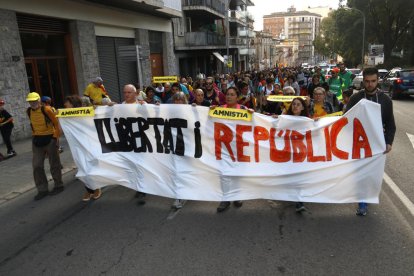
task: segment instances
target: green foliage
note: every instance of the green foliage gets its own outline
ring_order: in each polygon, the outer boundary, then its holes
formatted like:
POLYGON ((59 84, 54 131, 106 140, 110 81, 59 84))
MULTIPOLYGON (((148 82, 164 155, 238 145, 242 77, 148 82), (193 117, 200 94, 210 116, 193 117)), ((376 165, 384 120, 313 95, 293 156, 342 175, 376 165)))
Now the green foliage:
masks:
MULTIPOLYGON (((414 1, 398 0, 347 0, 347 7, 360 10, 366 16, 366 25, 364 51, 366 53, 368 49, 368 44, 384 44, 384 52, 385 62, 396 63, 395 59, 391 59, 391 51, 397 51, 404 50, 405 56, 405 64, 409 63, 414 64, 414 51, 411 49, 414 42, 414 1)), ((348 66, 352 66, 361 63, 362 55, 362 40, 363 18, 360 12, 350 9, 339 8, 339 9, 330 13, 329 17, 324 19, 321 24, 321 28, 319 36, 315 40, 314 45, 317 53, 324 54, 328 53, 332 57, 334 53, 341 55, 345 60, 348 66)), ((344 1, 340 1, 340 6, 344 5, 344 1)))
POLYGON ((315 49, 317 53, 332 57, 336 54, 338 54, 344 58, 349 67, 361 63, 362 55, 362 26, 363 22, 358 13, 351 10, 339 9, 330 13, 328 17, 322 20, 320 32, 314 43, 315 49))

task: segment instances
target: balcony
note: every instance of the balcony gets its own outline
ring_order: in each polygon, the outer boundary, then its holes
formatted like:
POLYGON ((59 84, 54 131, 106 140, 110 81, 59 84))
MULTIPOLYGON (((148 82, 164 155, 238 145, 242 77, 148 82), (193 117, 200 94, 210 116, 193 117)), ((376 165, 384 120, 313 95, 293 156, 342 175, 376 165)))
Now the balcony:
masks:
POLYGON ((241 46, 246 46, 247 44, 247 39, 242 37, 230 37, 229 40, 229 45, 232 47, 230 48, 234 47, 241 46))
POLYGON ((255 55, 256 53, 256 49, 254 48, 246 48, 242 49, 239 49, 239 54, 242 55, 255 55))
POLYGON ((215 49, 224 48, 226 44, 225 36, 212 32, 203 32, 186 32, 183 38, 179 37, 175 37, 175 50, 190 50, 215 49))
POLYGON ((252 38, 256 37, 255 32, 251 30, 239 30, 238 33, 239 37, 247 37, 252 38))
POLYGON ((113 7, 120 9, 152 15, 167 18, 182 17, 181 0, 147 0, 143 1, 135 0, 87 0, 85 1, 103 5, 113 7))
POLYGON ((246 26, 246 18, 244 12, 235 10, 231 10, 233 11, 229 11, 229 22, 232 23, 236 23, 243 26, 246 26))
POLYGON ((185 11, 188 17, 206 18, 215 19, 224 19, 226 14, 225 5, 223 1, 217 0, 181 0, 182 6, 182 10, 185 11))
POLYGON ((299 24, 295 23, 297 24, 289 24, 288 28, 291 29, 312 29, 312 25, 310 24, 299 24))

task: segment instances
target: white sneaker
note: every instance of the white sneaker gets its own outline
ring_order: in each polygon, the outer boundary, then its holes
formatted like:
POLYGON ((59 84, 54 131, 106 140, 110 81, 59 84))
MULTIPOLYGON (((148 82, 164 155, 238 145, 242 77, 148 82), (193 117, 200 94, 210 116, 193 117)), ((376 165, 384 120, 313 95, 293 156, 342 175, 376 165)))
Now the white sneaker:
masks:
POLYGON ((175 199, 172 206, 173 209, 181 209, 183 206, 183 200, 177 199, 175 199))

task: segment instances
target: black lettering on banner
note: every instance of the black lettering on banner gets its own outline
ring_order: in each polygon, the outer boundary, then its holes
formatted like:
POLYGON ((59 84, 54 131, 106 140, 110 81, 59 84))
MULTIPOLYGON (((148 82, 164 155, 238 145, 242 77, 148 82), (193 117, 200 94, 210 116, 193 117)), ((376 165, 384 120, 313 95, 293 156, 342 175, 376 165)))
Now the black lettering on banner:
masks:
POLYGON ((200 158, 202 155, 202 151, 201 136, 200 127, 201 125, 199 121, 195 122, 194 134, 195 140, 195 152, 194 157, 196 158, 200 158))
POLYGON ((164 123, 164 128, 163 137, 164 135, 163 144, 165 153, 169 155, 170 151, 174 153, 173 136, 172 138, 171 127, 169 121, 170 120, 165 120, 164 123))
POLYGON ((130 119, 129 121, 130 118, 116 118, 114 119, 115 125, 119 139, 120 140, 119 151, 126 152, 132 151, 135 147, 135 140, 133 136, 132 135, 132 123, 130 119))
POLYGON ((150 142, 150 141, 144 131, 149 129, 149 125, 146 119, 141 117, 136 118, 138 119, 139 136, 136 136, 141 138, 141 147, 134 151, 139 152, 147 152, 147 148, 148 150, 148 152, 153 152, 152 146, 150 142))
POLYGON ((187 120, 183 119, 175 118, 169 121, 171 127, 173 127, 177 129, 177 134, 176 141, 175 154, 180 156, 184 156, 185 150, 184 136, 183 135, 182 128, 187 128, 187 120))
POLYGON ((98 138, 100 142, 102 150, 102 153, 110 153, 108 152, 118 151, 118 146, 112 134, 110 126, 110 118, 104 118, 102 119, 94 119, 95 126, 97 130, 98 138), (110 143, 106 143, 105 138, 103 127, 104 125, 109 137, 111 141, 110 143))
MULTIPOLYGON (((150 140, 145 132, 152 125, 154 126, 154 130, 158 153, 171 153, 184 156, 185 152, 185 143, 182 128, 187 128, 187 120, 178 118, 174 118, 169 120, 165 120, 162 118, 150 118, 146 119, 141 117, 129 117, 127 118, 114 118, 116 132, 118 136, 119 142, 116 142, 112 133, 111 126, 111 118, 94 119, 95 126, 97 131, 99 141, 101 145, 102 153, 117 152, 153 152, 153 148, 150 140), (174 146, 174 140, 172 135, 171 128, 176 128, 177 130, 176 144, 174 146), (162 136, 158 126, 164 126, 163 137, 162 136), (105 138, 105 130, 111 141, 107 142, 105 138), (140 147, 137 147, 137 138, 140 138, 140 147), (133 128, 136 123, 138 130, 134 132, 133 128)), ((201 139, 199 127, 199 122, 197 122, 195 131, 196 139, 196 156, 201 157, 202 152, 201 147, 201 139)))
POLYGON ((160 125, 164 125, 164 119, 160 118, 148 118, 147 121, 149 125, 153 125, 154 127, 155 136, 157 148, 157 153, 163 153, 164 147, 163 149, 162 139, 159 128, 157 127, 160 125))

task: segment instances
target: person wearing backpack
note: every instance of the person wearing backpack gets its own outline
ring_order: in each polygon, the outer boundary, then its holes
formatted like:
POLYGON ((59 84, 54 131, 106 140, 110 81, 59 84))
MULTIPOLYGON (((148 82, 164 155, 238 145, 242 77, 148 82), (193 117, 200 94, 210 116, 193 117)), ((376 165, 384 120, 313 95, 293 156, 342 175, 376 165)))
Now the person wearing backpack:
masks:
POLYGON ((38 193, 34 198, 34 200, 39 200, 48 195, 55 195, 63 191, 64 189, 62 178, 61 167, 62 167, 58 151, 58 139, 60 135, 59 124, 55 114, 50 107, 41 105, 39 93, 31 92, 27 95, 26 100, 31 106, 27 109, 27 114, 29 118, 32 130, 32 145, 33 157, 32 161, 33 167, 33 174, 35 183, 38 193), (49 158, 50 170, 55 186, 52 191, 49 192, 48 187, 48 182, 44 167, 44 162, 46 158, 46 154, 49 158))

